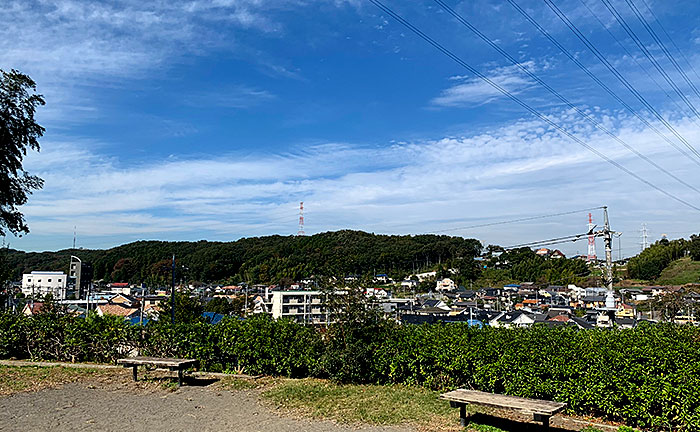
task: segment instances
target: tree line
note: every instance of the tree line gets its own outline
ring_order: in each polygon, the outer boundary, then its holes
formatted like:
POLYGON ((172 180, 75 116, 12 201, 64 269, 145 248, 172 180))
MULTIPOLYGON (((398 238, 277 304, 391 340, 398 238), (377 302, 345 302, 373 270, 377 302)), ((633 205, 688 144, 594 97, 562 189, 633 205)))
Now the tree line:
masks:
POLYGON ((666 239, 662 239, 653 244, 638 255, 630 259, 627 265, 627 272, 629 276, 634 279, 651 280, 658 278, 662 271, 674 261, 686 256, 690 256, 693 261, 700 261, 700 235, 691 235, 689 240, 683 239, 670 240, 666 239))
POLYGON ((420 270, 433 268, 437 265, 461 262, 472 263, 481 252, 482 245, 478 240, 442 235, 380 235, 359 231, 344 230, 305 236, 269 236, 245 238, 230 242, 197 241, 193 242, 139 241, 104 250, 69 249, 53 252, 26 252, 8 249, 4 255, 12 279, 19 280, 22 273, 34 270, 62 270, 67 272, 71 254, 93 265, 94 279, 115 282, 146 283, 150 285, 167 284, 170 276, 172 255, 176 256, 177 280, 196 281, 206 283, 276 283, 301 279, 313 276, 364 276, 384 273, 398 279, 420 270))

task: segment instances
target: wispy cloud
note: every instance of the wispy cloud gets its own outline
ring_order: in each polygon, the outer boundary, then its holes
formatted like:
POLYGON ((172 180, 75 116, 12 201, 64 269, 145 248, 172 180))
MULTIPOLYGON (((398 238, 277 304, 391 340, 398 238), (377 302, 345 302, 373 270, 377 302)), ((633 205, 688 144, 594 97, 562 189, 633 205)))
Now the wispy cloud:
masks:
MULTIPOLYGON (((257 48, 246 46, 236 36, 242 30, 265 34, 269 37, 282 37, 286 30, 277 16, 282 12, 309 5, 304 0, 280 0, 265 2, 257 0, 229 0, 201 1, 181 0, 150 2, 131 0, 119 0, 107 2, 87 2, 79 0, 44 1, 40 0, 7 0, 0 11, 0 69, 16 68, 31 75, 40 85, 40 90, 55 109, 42 112, 42 118, 58 125, 65 120, 75 121, 93 119, 97 114, 92 99, 95 87, 120 86, 125 79, 148 77, 153 70, 164 69, 190 55, 202 55, 213 51, 234 53, 256 51, 257 48)), ((261 69, 269 69, 269 74, 298 78, 298 72, 277 63, 269 54, 247 57, 248 61, 255 62, 259 57, 261 69)), ((258 98, 267 96, 263 90, 253 96, 258 98)))
MULTIPOLYGON (((72 231, 77 224, 82 236, 104 246, 114 241, 110 235, 126 240, 140 238, 195 238, 226 239, 240 236, 294 232, 297 201, 305 201, 312 232, 349 227, 379 232, 422 232, 448 228, 479 218, 501 219, 514 214, 541 214, 553 210, 605 204, 644 211, 647 217, 653 217, 646 204, 652 199, 664 204, 658 207, 675 209, 681 222, 689 212, 600 161, 595 156, 534 121, 519 121, 483 134, 395 144, 385 149, 338 143, 313 146, 278 155, 234 154, 195 159, 177 158, 158 163, 125 166, 117 159, 108 159, 86 150, 84 142, 52 142, 43 153, 29 156, 26 168, 47 179, 45 189, 35 194, 24 209, 33 232, 25 241, 72 231)), ((590 131, 565 112, 555 117, 613 158, 684 197, 689 193, 660 175, 656 175, 605 136, 590 131)), ((692 178, 693 168, 662 147, 653 133, 622 121, 618 133, 682 177, 692 178)), ((511 233, 494 230, 472 233, 493 242, 515 241, 511 233)), ((694 124, 680 122, 678 126, 689 139, 700 139, 700 130, 694 124)), ((534 229, 531 235, 545 234, 534 229)))
POLYGON ((191 106, 198 107, 242 108, 249 108, 271 100, 275 99, 275 95, 266 90, 258 89, 243 85, 227 86, 213 90, 196 93, 186 97, 185 103, 191 106))
MULTIPOLYGON (((440 95, 431 100, 431 105, 442 107, 455 107, 480 105, 488 103, 495 99, 504 96, 501 92, 480 78, 463 76, 452 76, 450 80, 460 82, 442 91, 440 95)), ((534 82, 529 78, 516 66, 509 66, 495 69, 485 74, 490 80, 512 93, 517 94, 527 90, 534 82)), ((526 68, 530 69, 534 67, 534 62, 531 61, 523 64, 526 68)))

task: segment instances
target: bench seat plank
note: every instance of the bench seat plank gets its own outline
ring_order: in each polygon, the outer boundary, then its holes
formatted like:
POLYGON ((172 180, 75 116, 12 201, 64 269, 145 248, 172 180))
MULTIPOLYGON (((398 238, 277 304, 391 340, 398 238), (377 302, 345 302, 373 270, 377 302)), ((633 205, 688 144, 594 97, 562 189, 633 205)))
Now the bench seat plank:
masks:
POLYGON ((116 363, 126 366, 149 365, 172 368, 186 368, 191 366, 195 366, 198 364, 198 360, 194 359, 164 358, 138 356, 138 357, 118 359, 116 363))
POLYGON ((514 396, 510 396, 463 389, 459 389, 441 395, 440 398, 458 403, 482 405, 495 408, 508 409, 518 411, 529 414, 536 414, 544 416, 551 416, 564 409, 567 405, 566 403, 543 400, 529 399, 514 396))

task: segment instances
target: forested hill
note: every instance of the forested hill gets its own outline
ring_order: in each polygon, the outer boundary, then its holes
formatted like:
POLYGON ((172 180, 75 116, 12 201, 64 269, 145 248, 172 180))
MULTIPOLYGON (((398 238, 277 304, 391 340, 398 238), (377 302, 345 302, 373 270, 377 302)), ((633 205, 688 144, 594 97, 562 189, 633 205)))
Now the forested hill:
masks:
POLYGON ((70 256, 75 255, 93 265, 95 280, 156 283, 158 279, 165 280, 172 255, 176 254, 178 266, 186 266, 185 279, 205 282, 236 282, 240 280, 258 283, 275 283, 284 278, 296 280, 313 275, 338 276, 353 274, 386 273, 395 277, 401 277, 423 266, 449 262, 460 267, 473 265, 473 257, 479 254, 482 246, 478 240, 459 237, 428 235, 403 236, 374 234, 357 231, 344 230, 307 236, 272 236, 245 238, 231 242, 212 242, 206 241, 188 242, 139 241, 104 250, 67 249, 55 252, 25 252, 9 249, 7 257, 13 280, 20 280, 22 273, 37 270, 68 270, 70 256))

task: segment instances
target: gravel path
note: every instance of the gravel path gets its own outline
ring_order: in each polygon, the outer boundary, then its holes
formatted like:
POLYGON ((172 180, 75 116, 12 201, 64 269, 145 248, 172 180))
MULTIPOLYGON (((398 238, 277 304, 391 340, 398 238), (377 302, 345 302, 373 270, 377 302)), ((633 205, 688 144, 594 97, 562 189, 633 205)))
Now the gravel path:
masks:
MULTIPOLYGON (((97 387, 88 383, 69 383, 59 388, 49 389, 28 393, 20 393, 0 399, 0 431, 146 431, 150 432, 173 431, 188 431, 205 432, 209 431, 278 432, 292 431, 333 432, 352 431, 356 428, 335 424, 331 422, 289 418, 276 413, 273 408, 261 403, 255 391, 231 391, 210 387, 183 387, 176 391, 139 392, 97 387)), ((405 427, 363 427, 359 429, 368 432, 408 432, 414 429, 405 427)))

